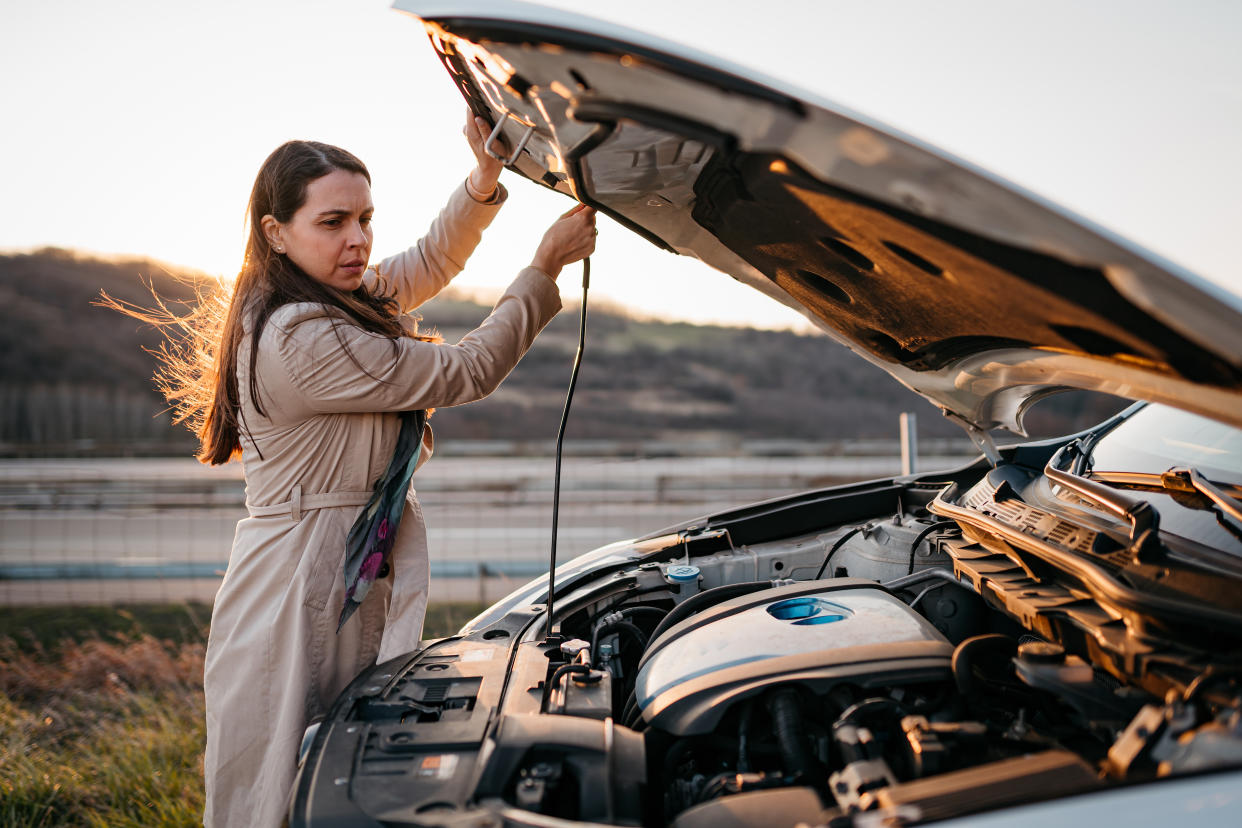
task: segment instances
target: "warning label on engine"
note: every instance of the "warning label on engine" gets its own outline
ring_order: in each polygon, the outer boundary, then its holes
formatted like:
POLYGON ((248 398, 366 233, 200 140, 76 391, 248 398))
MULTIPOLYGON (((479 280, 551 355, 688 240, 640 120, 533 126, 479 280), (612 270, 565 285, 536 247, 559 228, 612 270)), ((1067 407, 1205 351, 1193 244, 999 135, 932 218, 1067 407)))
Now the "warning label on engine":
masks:
POLYGON ((424 756, 419 763, 415 772, 418 777, 431 778, 444 780, 452 777, 458 764, 459 758, 458 754, 441 754, 424 756))

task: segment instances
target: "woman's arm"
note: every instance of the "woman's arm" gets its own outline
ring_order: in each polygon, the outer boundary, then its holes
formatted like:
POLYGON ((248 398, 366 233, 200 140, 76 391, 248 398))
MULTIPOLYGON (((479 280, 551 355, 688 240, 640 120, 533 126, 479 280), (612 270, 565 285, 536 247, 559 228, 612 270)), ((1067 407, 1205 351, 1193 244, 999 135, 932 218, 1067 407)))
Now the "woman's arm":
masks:
MULTIPOLYGON (((464 268, 466 261, 479 243, 484 229, 489 225, 505 199, 506 194, 502 187, 498 188, 498 200, 490 204, 479 203, 469 194, 464 183, 456 189, 423 238, 407 250, 383 260, 377 267, 384 280, 383 292, 396 299, 403 313, 412 310, 435 296, 464 268)), ((375 269, 369 269, 365 278, 369 288, 376 287, 375 269)))
POLYGON ((531 266, 522 271, 480 326, 452 346, 404 337, 395 340, 363 330, 326 306, 309 303, 284 306, 269 321, 273 333, 260 342, 259 368, 263 382, 286 418, 297 420, 318 413, 382 412, 458 405, 482 398, 493 391, 515 366, 537 335, 562 306, 555 280, 563 267, 591 254, 595 246, 595 215, 592 209, 579 204, 556 220, 541 239, 531 266))
MULTIPOLYGON (((427 233, 416 245, 401 253, 383 260, 377 268, 384 281, 383 291, 397 300, 403 313, 412 310, 436 295, 463 269, 466 261, 479 242, 483 230, 488 226, 508 195, 498 181, 503 165, 485 151, 484 146, 488 132, 484 119, 473 117, 468 111, 464 134, 476 159, 476 165, 461 188, 456 190, 427 233)), ((369 287, 374 289, 378 282, 375 269, 369 269, 364 277, 369 287)))
POLYGON ((272 344, 260 358, 260 370, 269 377, 288 377, 288 388, 272 388, 281 398, 281 408, 316 413, 378 412, 452 406, 474 401, 491 393, 518 363, 538 334, 562 307, 555 281, 534 267, 523 269, 483 323, 455 344, 434 343, 407 338, 393 340, 367 332, 339 316, 325 316, 326 310, 309 305, 298 305, 272 316, 272 344))

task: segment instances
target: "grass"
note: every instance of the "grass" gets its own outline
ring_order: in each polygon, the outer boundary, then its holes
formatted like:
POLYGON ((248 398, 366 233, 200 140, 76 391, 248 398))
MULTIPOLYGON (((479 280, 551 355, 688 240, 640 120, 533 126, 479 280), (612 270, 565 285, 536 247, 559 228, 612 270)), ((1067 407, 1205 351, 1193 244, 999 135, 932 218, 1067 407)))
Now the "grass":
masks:
POLYGON ((0 639, 11 639, 22 651, 30 653, 49 652, 54 654, 67 644, 100 641, 121 644, 132 641, 145 635, 178 644, 194 642, 205 643, 210 616, 210 605, 198 602, 172 604, 121 604, 109 606, 61 606, 6 608, 0 615, 0 639))
MULTIPOLYGON (((201 826, 202 803, 201 755, 204 742, 202 667, 209 610, 204 605, 132 606, 105 608, 7 608, 0 617, 0 826, 135 826, 201 826)), ((484 608, 477 604, 431 604, 424 634, 431 639, 449 634, 484 608)))

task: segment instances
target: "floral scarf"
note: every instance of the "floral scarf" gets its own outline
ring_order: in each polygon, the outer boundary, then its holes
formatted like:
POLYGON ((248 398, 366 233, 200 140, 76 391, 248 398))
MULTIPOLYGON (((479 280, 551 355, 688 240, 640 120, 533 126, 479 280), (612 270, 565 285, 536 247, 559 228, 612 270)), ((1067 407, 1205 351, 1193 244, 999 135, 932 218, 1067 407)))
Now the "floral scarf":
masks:
POLYGON ((380 572, 388 563, 404 508, 411 478, 421 456, 423 434, 427 419, 427 411, 400 411, 401 426, 394 455, 383 475, 376 481, 372 495, 348 533, 344 563, 346 593, 338 624, 337 633, 363 601, 380 572))

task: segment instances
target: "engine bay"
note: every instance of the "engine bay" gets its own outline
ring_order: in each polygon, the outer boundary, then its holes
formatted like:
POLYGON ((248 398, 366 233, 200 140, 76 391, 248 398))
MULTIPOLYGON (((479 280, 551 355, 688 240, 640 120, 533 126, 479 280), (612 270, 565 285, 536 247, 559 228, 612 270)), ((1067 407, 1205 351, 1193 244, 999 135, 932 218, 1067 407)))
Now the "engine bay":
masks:
MULTIPOLYGON (((354 683, 315 738, 316 776, 339 773, 340 787, 300 783, 308 815, 358 807, 383 824, 442 824, 485 809, 510 824, 544 824, 550 818, 619 825, 850 824, 865 814, 909 824, 1242 764, 1242 712, 1236 680, 1239 627, 1214 625, 1209 616, 1237 611, 1233 598, 1201 618, 1177 613, 1173 591, 1148 607, 1125 600, 1126 561, 1067 512, 1023 529, 1011 507, 1036 498, 981 462, 948 474, 861 484, 762 503, 631 542, 628 549, 563 580, 550 632, 545 605, 531 591, 405 660, 380 665, 354 683), (1117 595, 1032 553, 1041 543, 1078 556, 1119 580, 1117 595), (1013 535, 981 530, 984 519, 1013 522, 1013 535), (334 755, 338 771, 322 767, 334 755)), ((1023 449, 1036 455, 1008 458, 1015 467, 1038 469, 1052 449, 1023 449)), ((1175 585, 1192 567, 1166 561, 1167 579, 1175 585)))

